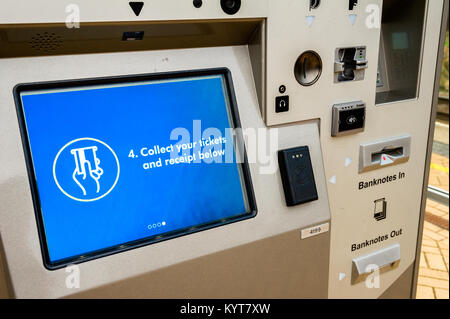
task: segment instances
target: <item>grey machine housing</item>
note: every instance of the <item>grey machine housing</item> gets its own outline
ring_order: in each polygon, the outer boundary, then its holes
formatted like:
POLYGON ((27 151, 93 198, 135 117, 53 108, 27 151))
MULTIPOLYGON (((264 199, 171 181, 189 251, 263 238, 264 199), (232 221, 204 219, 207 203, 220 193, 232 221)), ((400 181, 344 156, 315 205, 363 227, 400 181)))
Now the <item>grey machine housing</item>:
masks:
MULTIPOLYGON (((137 15, 127 1, 81 0, 72 5, 53 0, 3 0, 0 15, 0 270, 0 296, 7 298, 361 298, 414 298, 416 290, 428 176, 449 0, 417 0, 405 2, 400 0, 375 0, 345 1, 322 1, 312 7, 309 0, 242 0, 238 12, 224 12, 220 1, 206 1, 198 8, 190 0, 146 1, 137 15), (268 136, 276 136, 277 147, 268 151, 262 161, 249 158, 249 168, 259 214, 252 218, 77 264, 75 268, 47 269, 44 265, 31 189, 13 91, 17 84, 200 70, 225 67, 230 70, 242 129, 262 131, 268 136), (308 147, 318 200, 287 207, 277 159, 278 150, 308 147), (335 113, 341 106, 360 101, 365 105, 364 128, 349 134, 337 134, 335 113), (380 285, 376 290, 368 287, 365 279, 373 274, 372 263, 380 267, 380 285), (385 219, 374 219, 374 202, 380 199, 386 202, 385 219), (80 272, 80 287, 68 287, 65 280, 76 268, 80 272), (363 49, 363 55, 343 61, 342 49, 363 49), (380 165, 378 156, 383 152, 395 159, 390 165, 380 165), (351 80, 338 81, 344 67, 355 77, 351 80), (299 82, 300 70, 313 78, 305 86, 299 82), (290 107, 278 113, 276 101, 281 100, 290 107), (305 52, 315 52, 309 59, 299 61, 305 52), (365 21, 373 21, 373 27, 368 27, 365 21)), ((248 153, 259 143, 251 139, 244 142, 248 153)))

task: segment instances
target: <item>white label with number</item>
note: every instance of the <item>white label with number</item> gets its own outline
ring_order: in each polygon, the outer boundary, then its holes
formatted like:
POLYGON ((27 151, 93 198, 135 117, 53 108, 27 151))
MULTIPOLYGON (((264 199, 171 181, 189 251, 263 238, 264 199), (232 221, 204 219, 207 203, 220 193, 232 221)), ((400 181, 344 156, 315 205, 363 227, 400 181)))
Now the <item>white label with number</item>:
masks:
POLYGON ((301 239, 304 239, 321 234, 329 231, 329 223, 324 223, 326 224, 323 224, 315 226, 301 230, 301 239))

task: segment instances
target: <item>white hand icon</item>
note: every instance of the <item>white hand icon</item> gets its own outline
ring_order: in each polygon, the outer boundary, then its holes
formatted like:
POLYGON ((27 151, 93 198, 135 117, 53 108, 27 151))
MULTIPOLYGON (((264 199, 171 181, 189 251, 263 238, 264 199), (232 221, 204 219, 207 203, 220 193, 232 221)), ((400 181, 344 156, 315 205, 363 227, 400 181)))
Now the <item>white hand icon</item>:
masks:
POLYGON ((100 185, 99 180, 104 171, 99 167, 100 161, 96 155, 97 147, 93 146, 95 147, 90 147, 70 150, 73 155, 75 159, 75 169, 72 175, 72 177, 76 184, 80 187, 82 191, 84 196, 87 196, 88 190, 95 189, 96 193, 100 193, 100 185), (87 153, 89 160, 87 159, 87 153))

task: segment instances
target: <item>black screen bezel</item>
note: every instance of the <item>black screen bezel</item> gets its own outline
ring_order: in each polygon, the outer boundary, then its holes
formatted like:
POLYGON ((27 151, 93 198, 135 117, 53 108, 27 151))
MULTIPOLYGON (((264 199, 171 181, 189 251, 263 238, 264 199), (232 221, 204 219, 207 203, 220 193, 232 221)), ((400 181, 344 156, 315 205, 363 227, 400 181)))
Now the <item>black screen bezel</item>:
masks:
POLYGON ((49 270, 54 270, 62 268, 68 265, 81 263, 118 253, 198 232, 255 217, 257 213, 256 203, 245 146, 242 136, 238 130, 237 143, 242 143, 243 157, 243 162, 239 163, 248 200, 250 212, 231 217, 227 219, 178 230, 155 236, 151 236, 130 242, 55 261, 50 260, 41 208, 39 193, 36 180, 29 142, 21 96, 21 92, 30 91, 85 87, 100 85, 122 84, 148 81, 178 79, 194 77, 217 75, 223 76, 226 87, 226 92, 234 128, 241 128, 241 126, 231 73, 228 68, 215 68, 209 69, 193 70, 159 73, 118 76, 69 80, 17 84, 13 90, 27 169, 32 196, 44 267, 49 270))

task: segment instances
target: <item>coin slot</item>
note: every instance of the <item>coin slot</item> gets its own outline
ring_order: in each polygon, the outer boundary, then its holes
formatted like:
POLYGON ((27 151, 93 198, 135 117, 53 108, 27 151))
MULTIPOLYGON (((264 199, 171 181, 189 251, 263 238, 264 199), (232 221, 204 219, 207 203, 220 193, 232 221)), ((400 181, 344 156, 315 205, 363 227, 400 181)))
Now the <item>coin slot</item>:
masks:
POLYGON ((310 0, 310 10, 315 9, 316 9, 320 6, 321 0, 310 0))
POLYGON ((306 51, 300 55, 296 62, 294 70, 295 77, 298 83, 304 86, 310 86, 316 83, 320 77, 322 72, 322 61, 320 57, 316 52, 312 51, 306 51))

